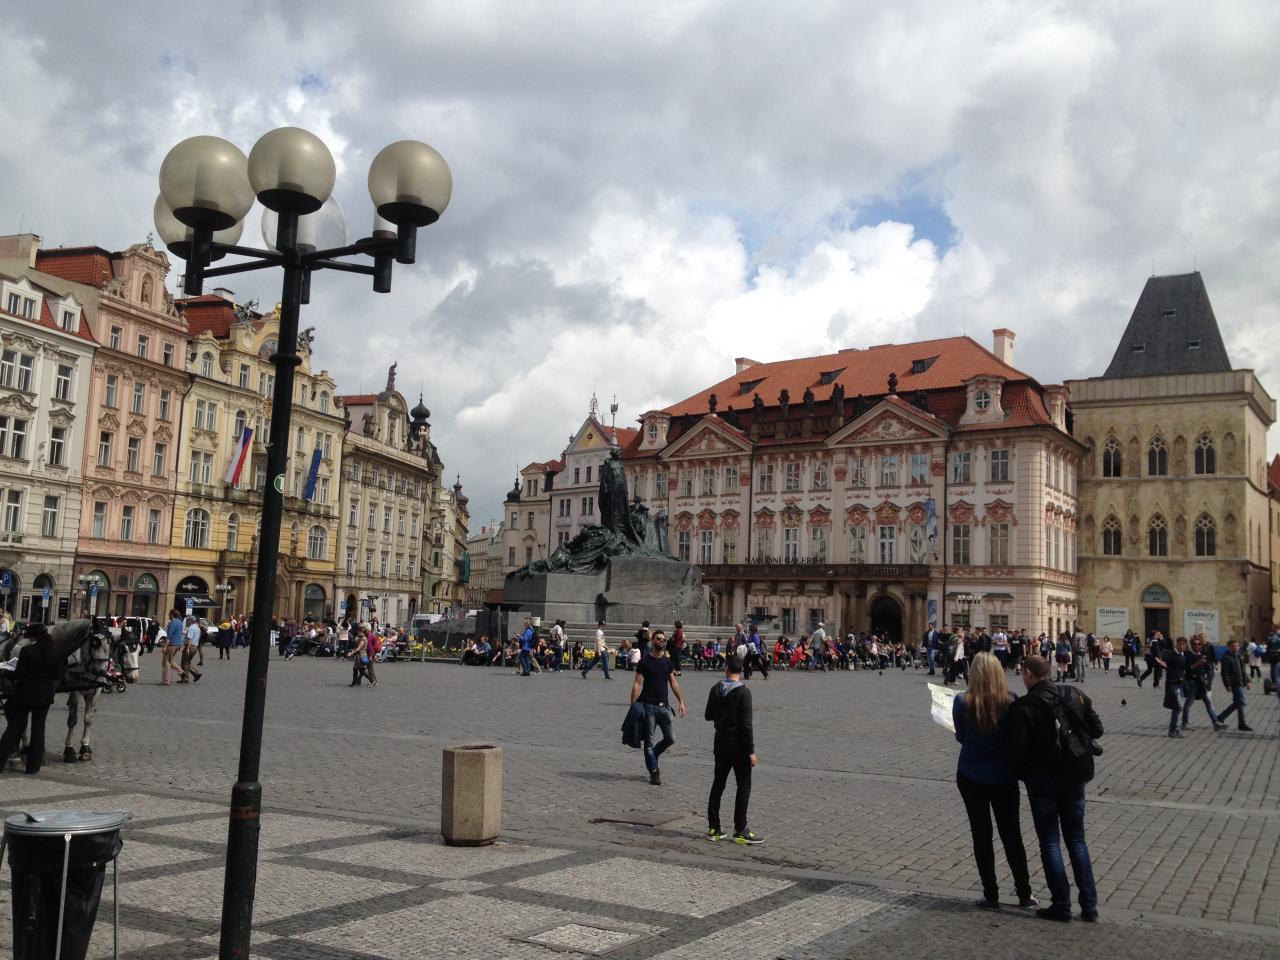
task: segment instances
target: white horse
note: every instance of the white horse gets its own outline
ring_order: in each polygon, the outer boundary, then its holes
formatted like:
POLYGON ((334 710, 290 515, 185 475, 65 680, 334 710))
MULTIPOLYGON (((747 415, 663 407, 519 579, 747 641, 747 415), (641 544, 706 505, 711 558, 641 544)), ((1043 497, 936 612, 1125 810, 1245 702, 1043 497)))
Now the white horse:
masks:
MULTIPOLYGON (((55 659, 66 664, 57 689, 68 694, 68 730, 63 760, 74 763, 78 759, 92 760, 92 753, 88 739, 94 713, 97 694, 107 674, 112 640, 106 627, 99 621, 82 619, 57 624, 48 630, 53 641, 55 659), (80 698, 85 702, 85 716, 79 759, 72 747, 80 698)), ((7 642, 1 655, 7 659, 17 655, 20 649, 32 642, 28 637, 7 642)))

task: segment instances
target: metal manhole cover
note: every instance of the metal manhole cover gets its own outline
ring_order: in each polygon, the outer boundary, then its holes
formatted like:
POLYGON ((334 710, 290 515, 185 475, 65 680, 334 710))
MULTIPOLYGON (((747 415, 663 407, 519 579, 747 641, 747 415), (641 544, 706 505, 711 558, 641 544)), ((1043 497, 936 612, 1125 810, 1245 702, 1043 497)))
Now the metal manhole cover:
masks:
POLYGON ((520 939, 556 950, 599 956, 644 938, 645 934, 577 923, 566 923, 520 939))

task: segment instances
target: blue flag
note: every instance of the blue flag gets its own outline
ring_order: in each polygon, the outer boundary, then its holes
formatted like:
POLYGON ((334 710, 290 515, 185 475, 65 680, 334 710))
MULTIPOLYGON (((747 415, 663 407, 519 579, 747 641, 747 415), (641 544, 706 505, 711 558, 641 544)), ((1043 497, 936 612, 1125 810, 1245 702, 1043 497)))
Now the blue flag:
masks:
POLYGON ((312 501, 314 498, 318 475, 319 468, 322 457, 321 449, 318 446, 314 451, 311 465, 303 495, 304 501, 312 501))

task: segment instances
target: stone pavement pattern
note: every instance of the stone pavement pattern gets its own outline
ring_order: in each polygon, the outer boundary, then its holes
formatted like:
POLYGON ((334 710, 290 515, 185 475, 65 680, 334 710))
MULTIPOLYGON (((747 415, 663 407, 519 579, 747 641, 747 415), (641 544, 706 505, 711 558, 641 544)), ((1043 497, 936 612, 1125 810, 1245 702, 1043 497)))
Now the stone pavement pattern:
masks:
MULTIPOLYGON (((263 769, 266 806, 255 920, 255 954, 267 957, 576 957, 786 957, 1019 955, 1044 926, 1012 911, 980 915, 966 904, 976 893, 965 816, 954 786, 955 741, 927 719, 927 694, 920 674, 782 675, 755 682, 760 757, 752 803, 752 826, 769 839, 764 847, 744 848, 702 841, 710 727, 699 719, 711 676, 685 672, 692 718, 675 726, 680 743, 663 759, 664 787, 648 787, 639 754, 620 746, 617 730, 630 678, 582 680, 574 674, 517 679, 505 671, 411 664, 382 666, 378 689, 348 690, 345 666, 312 660, 274 661, 263 769), (438 841, 440 747, 462 741, 500 743, 505 751, 504 843, 480 850, 444 848, 438 841), (605 816, 648 824, 593 823, 605 816)), ((1093 673, 1085 684, 1109 728, 1098 779, 1090 789, 1089 826, 1106 923, 1048 930, 1061 953, 1094 950, 1126 957, 1261 956, 1263 933, 1274 943, 1280 894, 1269 874, 1276 861, 1277 752, 1280 706, 1270 697, 1251 698, 1252 736, 1211 733, 1200 716, 1184 741, 1166 741, 1156 693, 1093 673)), ((226 798, 235 767, 243 677, 243 657, 227 665, 210 659, 205 682, 185 689, 142 685, 106 699, 98 711, 94 765, 49 764, 46 777, 0 777, 0 807, 119 807, 134 811, 121 864, 125 956, 201 958, 216 955, 226 798)), ((0 945, 9 944, 7 890, 0 918, 0 945)), ((110 956, 110 937, 100 928, 94 952, 110 956)), ((51 713, 51 734, 66 714, 51 713)), ((108 891, 99 920, 111 914, 108 891)))

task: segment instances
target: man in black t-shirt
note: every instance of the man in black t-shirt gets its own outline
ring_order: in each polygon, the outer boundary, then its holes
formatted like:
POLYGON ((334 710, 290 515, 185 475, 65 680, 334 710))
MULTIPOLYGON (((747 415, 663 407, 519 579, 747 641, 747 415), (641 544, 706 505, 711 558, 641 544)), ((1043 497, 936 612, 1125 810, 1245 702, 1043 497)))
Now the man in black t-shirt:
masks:
POLYGON ((645 710, 644 758, 652 786, 661 784, 658 757, 675 743, 672 731, 672 714, 667 695, 668 685, 677 702, 679 715, 682 719, 686 714, 686 706, 678 681, 674 675, 673 663, 665 649, 665 634, 659 629, 649 637, 648 650, 637 666, 630 699, 631 704, 639 702, 645 710), (662 740, 655 746, 653 741, 657 728, 662 730, 662 740))

